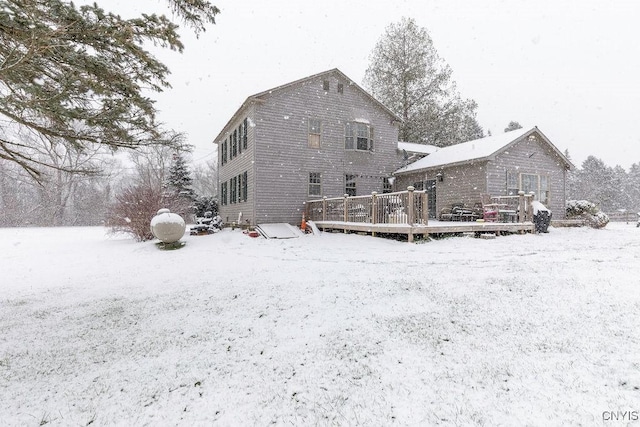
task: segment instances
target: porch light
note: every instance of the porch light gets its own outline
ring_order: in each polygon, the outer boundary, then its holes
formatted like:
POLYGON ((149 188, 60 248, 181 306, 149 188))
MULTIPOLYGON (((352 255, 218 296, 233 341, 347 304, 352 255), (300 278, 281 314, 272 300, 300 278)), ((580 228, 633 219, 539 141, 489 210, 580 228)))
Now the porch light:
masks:
POLYGON ((437 181, 439 182, 443 182, 444 175, 440 172, 436 174, 437 181))

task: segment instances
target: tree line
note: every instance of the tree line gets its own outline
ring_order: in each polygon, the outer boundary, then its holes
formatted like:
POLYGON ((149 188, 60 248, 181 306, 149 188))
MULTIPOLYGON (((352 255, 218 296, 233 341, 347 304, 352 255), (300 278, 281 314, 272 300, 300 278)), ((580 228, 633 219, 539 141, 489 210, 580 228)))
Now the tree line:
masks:
POLYGON ((640 212, 640 161, 631 165, 628 171, 618 165, 612 167, 607 165, 600 159, 594 156, 590 156, 578 167, 569 173, 567 188, 568 199, 579 200, 587 200, 595 204, 603 211, 608 213, 623 212, 640 212))
MULTIPOLYGON (((145 48, 151 44, 182 52, 178 24, 163 15, 145 14, 133 19, 125 19, 94 4, 77 7, 68 1, 29 2, 0 0, 0 191, 0 226, 117 225, 117 220, 131 221, 135 210, 125 213, 140 197, 174 203, 177 210, 212 208, 216 194, 216 162, 188 169, 189 147, 183 135, 157 122, 154 101, 147 94, 162 91, 170 87, 167 78, 170 70, 145 48), (127 161, 117 161, 113 154, 129 149, 127 161), (114 206, 120 206, 120 213, 114 213, 114 206)), ((477 103, 460 95, 452 76, 452 70, 438 54, 427 30, 410 18, 403 18, 400 22, 389 25, 372 50, 363 85, 379 100, 403 119, 399 129, 399 140, 444 146, 484 137, 485 132, 476 119, 477 103)), ((599 204, 603 210, 638 209, 640 164, 634 164, 628 173, 619 167, 610 168, 591 156, 571 177, 568 194, 573 198, 585 198, 599 204)), ((206 0, 165 0, 177 19, 188 25, 198 34, 214 23, 219 10, 206 0)), ((510 122, 505 131, 519 128, 518 122, 510 122)))

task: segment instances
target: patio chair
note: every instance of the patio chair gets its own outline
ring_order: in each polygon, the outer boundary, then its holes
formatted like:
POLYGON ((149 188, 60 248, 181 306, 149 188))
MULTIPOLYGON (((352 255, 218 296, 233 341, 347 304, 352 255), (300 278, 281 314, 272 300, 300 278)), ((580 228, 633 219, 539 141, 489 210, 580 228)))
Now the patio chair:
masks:
POLYGON ((485 221, 494 222, 498 221, 499 210, 497 204, 493 203, 490 195, 482 192, 481 197, 482 209, 483 213, 483 217, 482 217, 485 221))

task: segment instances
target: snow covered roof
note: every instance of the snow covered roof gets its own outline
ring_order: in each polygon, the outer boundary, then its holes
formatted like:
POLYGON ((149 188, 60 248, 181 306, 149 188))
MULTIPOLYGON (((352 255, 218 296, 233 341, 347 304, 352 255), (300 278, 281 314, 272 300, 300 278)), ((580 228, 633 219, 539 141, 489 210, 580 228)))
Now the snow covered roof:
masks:
POLYGON ((398 150, 403 150, 409 153, 415 153, 427 155, 432 154, 440 148, 435 146, 426 144, 422 144, 405 142, 400 141, 396 144, 398 144, 398 150))
POLYGON ((396 171, 394 174, 403 174, 437 167, 454 165, 471 161, 487 160, 535 131, 541 136, 543 141, 547 143, 566 163, 571 168, 571 164, 559 150, 541 133, 537 127, 527 129, 523 128, 501 134, 496 135, 463 143, 441 148, 429 155, 396 171))

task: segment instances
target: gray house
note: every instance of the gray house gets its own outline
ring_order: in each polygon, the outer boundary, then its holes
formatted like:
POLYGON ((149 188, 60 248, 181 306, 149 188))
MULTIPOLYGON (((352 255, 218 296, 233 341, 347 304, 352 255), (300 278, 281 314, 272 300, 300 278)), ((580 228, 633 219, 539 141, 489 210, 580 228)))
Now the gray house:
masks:
POLYGON ((218 145, 219 163, 219 213, 225 223, 239 221, 243 224, 275 223, 280 222, 300 224, 305 201, 327 197, 370 194, 374 191, 390 191, 389 179, 394 171, 403 166, 403 158, 398 149, 398 117, 340 71, 334 68, 248 97, 213 141, 218 145))
POLYGON ((552 210, 555 219, 564 218, 565 210, 567 172, 573 167, 571 163, 538 128, 520 129, 502 134, 442 148, 415 162, 401 168, 394 173, 396 178, 395 187, 405 189, 408 185, 427 190, 429 197, 430 216, 438 218, 438 213, 454 204, 461 203, 471 207, 480 202, 482 193, 498 196, 515 195, 521 190, 535 193, 535 198, 552 210))

